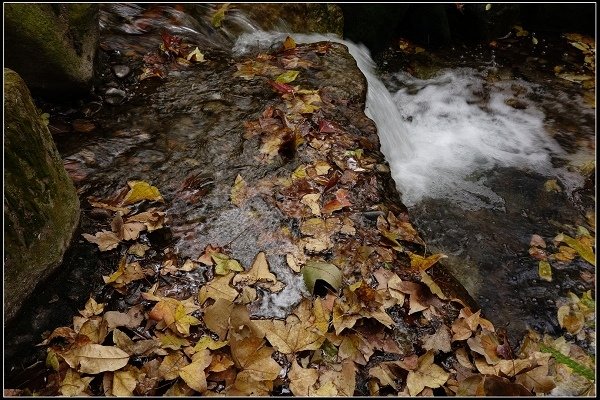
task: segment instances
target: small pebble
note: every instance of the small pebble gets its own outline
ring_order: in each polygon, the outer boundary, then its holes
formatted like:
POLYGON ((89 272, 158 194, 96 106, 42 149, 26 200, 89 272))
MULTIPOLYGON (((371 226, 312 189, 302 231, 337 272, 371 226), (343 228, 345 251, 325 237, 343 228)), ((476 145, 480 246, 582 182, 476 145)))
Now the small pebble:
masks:
POLYGON ((128 66, 122 65, 117 65, 113 66, 113 71, 115 75, 119 78, 125 78, 130 73, 130 69, 128 66))
POLYGON ((110 104, 113 105, 121 104, 125 98, 126 96, 126 92, 122 90, 115 88, 111 88, 106 91, 106 96, 105 101, 110 104))

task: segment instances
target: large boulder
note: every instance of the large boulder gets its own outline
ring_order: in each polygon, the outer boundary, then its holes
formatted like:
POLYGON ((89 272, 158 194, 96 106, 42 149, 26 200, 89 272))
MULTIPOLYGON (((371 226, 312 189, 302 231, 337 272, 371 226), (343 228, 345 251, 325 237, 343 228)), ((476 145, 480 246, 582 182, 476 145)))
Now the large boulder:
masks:
POLYGON ((99 38, 98 4, 17 4, 13 3, 4 5, 5 65, 19 73, 32 91, 41 93, 48 96, 59 97, 84 93, 91 88, 94 61, 99 38))
POLYGON ((9 69, 4 68, 4 124, 4 317, 6 321, 14 316, 24 299, 31 294, 38 282, 48 276, 60 262, 78 224, 80 210, 78 197, 73 184, 66 172, 59 154, 50 133, 39 112, 33 103, 27 86, 18 74, 9 69))

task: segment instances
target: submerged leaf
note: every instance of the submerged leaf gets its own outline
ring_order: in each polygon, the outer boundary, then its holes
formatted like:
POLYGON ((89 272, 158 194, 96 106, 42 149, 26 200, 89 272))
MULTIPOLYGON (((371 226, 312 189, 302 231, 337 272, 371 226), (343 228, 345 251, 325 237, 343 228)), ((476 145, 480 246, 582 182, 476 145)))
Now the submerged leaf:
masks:
POLYGON ((225 12, 229 9, 230 5, 230 3, 224 3, 219 7, 213 15, 212 20, 212 25, 216 28, 220 28, 225 17, 225 12))
POLYGON ((129 181, 128 184, 130 188, 129 192, 126 195, 121 204, 122 205, 128 205, 133 204, 139 201, 145 200, 154 201, 164 201, 157 187, 151 185, 144 181, 129 181))
POLYGON ((552 280, 552 272, 551 265, 546 261, 543 260, 539 262, 538 270, 540 278, 549 282, 553 281, 552 280))
POLYGON ((283 73, 276 77, 275 82, 280 83, 289 83, 294 81, 297 77, 299 73, 299 71, 294 70, 290 70, 283 73))

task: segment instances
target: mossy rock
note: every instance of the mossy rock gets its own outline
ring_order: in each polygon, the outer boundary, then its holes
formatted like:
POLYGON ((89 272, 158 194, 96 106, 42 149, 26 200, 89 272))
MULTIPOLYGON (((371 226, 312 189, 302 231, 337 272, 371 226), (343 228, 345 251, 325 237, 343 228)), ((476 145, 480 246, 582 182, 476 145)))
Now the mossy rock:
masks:
POLYGON ((4 68, 4 113, 5 117, 4 140, 4 315, 5 322, 15 315, 25 298, 31 294, 37 283, 46 277, 58 266, 78 224, 80 212, 79 200, 73 184, 67 173, 50 133, 33 102, 26 84, 16 72, 4 68))
POLYGON ((91 87, 95 55, 99 39, 98 4, 16 4, 12 3, 4 6, 5 65, 19 73, 32 91, 53 97, 75 96, 87 92, 91 87))

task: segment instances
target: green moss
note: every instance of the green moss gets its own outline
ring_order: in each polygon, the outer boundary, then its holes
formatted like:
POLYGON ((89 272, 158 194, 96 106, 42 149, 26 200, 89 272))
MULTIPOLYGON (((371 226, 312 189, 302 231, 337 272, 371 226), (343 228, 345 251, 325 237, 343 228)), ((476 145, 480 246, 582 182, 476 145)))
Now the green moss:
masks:
POLYGON ((4 236, 5 318, 9 318, 14 314, 25 297, 29 295, 38 281, 48 275, 59 263, 77 225, 79 214, 79 200, 73 185, 65 170, 48 129, 43 123, 37 110, 33 104, 28 90, 21 78, 14 71, 4 69, 5 121, 4 164, 4 236))

